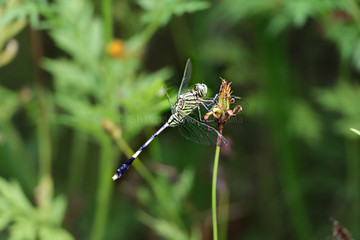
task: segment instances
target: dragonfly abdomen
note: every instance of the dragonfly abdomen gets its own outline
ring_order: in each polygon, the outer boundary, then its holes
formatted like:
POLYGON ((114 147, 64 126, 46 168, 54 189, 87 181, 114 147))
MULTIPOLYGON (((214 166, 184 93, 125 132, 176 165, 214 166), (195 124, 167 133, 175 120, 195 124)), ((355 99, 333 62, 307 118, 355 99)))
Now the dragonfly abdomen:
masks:
POLYGON ((133 162, 138 156, 142 151, 145 148, 149 145, 151 141, 159 135, 163 130, 169 126, 169 123, 165 123, 156 133, 151 136, 149 140, 138 149, 139 150, 123 164, 118 168, 115 174, 112 178, 114 180, 115 180, 121 177, 129 168, 133 162))
POLYGON ((167 122, 170 125, 168 126, 174 127, 180 125, 184 120, 184 115, 178 112, 174 112, 170 117, 167 122))

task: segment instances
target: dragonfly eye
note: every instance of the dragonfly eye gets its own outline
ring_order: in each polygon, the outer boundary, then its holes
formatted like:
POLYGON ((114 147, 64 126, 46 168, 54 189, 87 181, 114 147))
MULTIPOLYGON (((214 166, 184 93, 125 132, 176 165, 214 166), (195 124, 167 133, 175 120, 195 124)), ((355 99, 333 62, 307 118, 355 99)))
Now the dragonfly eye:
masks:
POLYGON ((203 97, 207 95, 207 86, 204 84, 195 84, 194 89, 199 95, 201 97, 203 97))

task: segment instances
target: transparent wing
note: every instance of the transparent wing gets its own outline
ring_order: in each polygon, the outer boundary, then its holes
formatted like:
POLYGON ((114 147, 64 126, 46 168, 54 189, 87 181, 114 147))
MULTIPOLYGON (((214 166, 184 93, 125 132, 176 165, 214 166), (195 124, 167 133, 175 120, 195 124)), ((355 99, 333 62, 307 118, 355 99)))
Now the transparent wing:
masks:
POLYGON ((171 107, 171 112, 174 113, 174 105, 169 96, 165 88, 163 88, 163 90, 167 97, 169 103, 171 107))
POLYGON ((221 145, 226 145, 227 143, 226 139, 214 128, 213 127, 206 124, 200 122, 193 118, 189 116, 185 116, 184 121, 181 125, 178 126, 179 132, 180 130, 181 135, 187 139, 200 144, 207 145, 216 145, 218 137, 222 138, 221 139, 221 145))
POLYGON ((178 99, 180 95, 187 90, 188 85, 191 78, 192 72, 192 63, 190 57, 187 61, 185 68, 184 73, 178 93, 178 99))

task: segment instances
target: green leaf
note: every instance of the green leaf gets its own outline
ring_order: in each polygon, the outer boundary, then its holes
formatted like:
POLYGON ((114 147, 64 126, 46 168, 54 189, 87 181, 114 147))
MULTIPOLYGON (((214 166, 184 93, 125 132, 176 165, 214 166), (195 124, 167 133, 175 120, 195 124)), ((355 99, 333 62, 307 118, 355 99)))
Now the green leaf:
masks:
POLYGON ((171 19, 172 15, 181 15, 185 13, 190 13, 208 8, 210 3, 204 1, 196 0, 138 0, 138 1, 139 6, 145 10, 146 10, 142 18, 144 23, 152 23, 157 22, 160 26, 167 24, 170 19, 171 19))
POLYGON ((9 240, 31 240, 36 239, 36 227, 34 222, 24 218, 20 219, 16 219, 18 220, 10 227, 10 235, 9 240))
POLYGON ((204 10, 210 7, 210 5, 208 2, 200 1, 193 1, 189 2, 185 2, 181 4, 180 4, 174 8, 174 13, 177 15, 181 15, 185 13, 192 13, 198 11, 204 10))
POLYGON ((32 208, 30 203, 23 192, 18 183, 9 183, 3 179, 1 177, 0 180, 0 196, 9 204, 14 208, 20 210, 25 213, 30 213, 32 212, 32 208))
POLYGON ((182 172, 182 173, 179 180, 174 187, 173 190, 174 199, 175 199, 178 201, 180 201, 186 198, 188 195, 192 187, 194 179, 195 173, 194 175, 194 171, 187 169, 182 172))
POLYGON ((335 22, 328 23, 327 29, 326 36, 331 39, 335 43, 338 48, 342 58, 345 60, 350 60, 359 71, 360 67, 360 33, 356 24, 355 23, 349 24, 351 23, 346 23, 339 21, 335 22))
POLYGON ((269 23, 267 27, 267 32, 270 32, 268 33, 275 36, 277 35, 284 31, 287 27, 291 25, 292 21, 290 20, 292 20, 288 15, 281 12, 281 13, 276 14, 271 18, 269 23))
POLYGON ((40 228, 39 233, 39 235, 41 240, 46 240, 50 239, 55 240, 73 240, 74 238, 66 231, 62 229, 57 227, 53 227, 48 225, 44 225, 40 228))
POLYGON ((123 85, 123 87, 119 91, 120 98, 118 100, 118 104, 124 108, 126 112, 126 116, 121 120, 126 127, 126 133, 135 134, 146 126, 152 126, 160 124, 161 122, 160 112, 170 108, 165 96, 164 95, 162 90, 164 81, 170 76, 170 71, 164 69, 153 73, 145 75, 145 74, 139 76, 138 81, 123 85))
POLYGON ((181 240, 187 240, 188 238, 187 234, 183 231, 175 224, 165 219, 160 219, 154 218, 147 214, 143 212, 142 211, 139 215, 140 220, 145 224, 156 231, 160 236, 166 239, 181 240))
POLYGON ((337 130, 344 134, 349 134, 348 128, 360 129, 360 110, 359 106, 360 100, 360 87, 358 84, 346 82, 347 81, 341 80, 334 88, 330 89, 319 89, 315 92, 317 97, 318 102, 327 110, 335 112, 340 113, 340 118, 336 122, 334 126, 337 130))
POLYGON ((14 92, 1 87, 0 88, 0 103, 1 101, 0 108, 0 121, 8 121, 13 115, 19 107, 20 103, 18 95, 14 92))
POLYGON ((50 216, 53 223, 58 224, 56 225, 61 226, 61 223, 64 218, 64 215, 66 211, 67 203, 66 198, 63 196, 57 196, 56 199, 55 197, 51 203, 51 216, 50 216))
POLYGON ((71 92, 73 96, 75 95, 83 96, 85 92, 86 94, 93 93, 98 87, 96 80, 91 72, 87 71, 86 68, 82 67, 70 60, 61 59, 57 60, 47 59, 43 61, 43 67, 55 76, 55 82, 57 90, 62 93, 67 93, 71 92))
POLYGON ((294 135, 304 139, 310 144, 312 144, 320 140, 321 136, 322 125, 318 115, 311 107, 308 103, 302 100, 297 100, 292 104, 292 108, 290 110, 289 117, 289 132, 292 132, 294 135))
POLYGON ((19 240, 24 240, 39 239, 43 240, 52 239, 72 239, 71 235, 61 228, 61 223, 64 216, 66 205, 65 197, 58 197, 51 201, 49 209, 38 209, 32 205, 25 195, 20 187, 18 183, 10 183, 0 177, 0 230, 2 230, 9 226, 10 239, 19 240))
MULTIPOLYGON (((2 208, 0 211, 0 232, 6 228, 10 223, 12 219, 12 217, 10 213, 9 212, 5 212, 2 208)), ((0 204, 5 204, 5 202, 0 200, 0 204)), ((5 206, 7 205, 2 205, 5 206)))
POLYGON ((82 1, 65 1, 57 1, 57 12, 59 19, 57 22, 58 26, 51 31, 51 35, 57 44, 61 48, 71 55, 81 63, 88 64, 92 67, 94 67, 94 60, 100 56, 104 48, 104 36, 101 21, 93 16, 93 9, 89 3, 82 1))

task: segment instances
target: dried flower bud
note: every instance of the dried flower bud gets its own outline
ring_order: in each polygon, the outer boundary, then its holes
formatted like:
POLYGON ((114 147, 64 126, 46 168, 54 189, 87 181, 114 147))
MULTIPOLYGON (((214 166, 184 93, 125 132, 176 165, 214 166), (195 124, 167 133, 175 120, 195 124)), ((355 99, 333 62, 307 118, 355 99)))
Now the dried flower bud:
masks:
POLYGON ((103 129, 115 140, 119 139, 120 138, 122 133, 120 128, 114 124, 111 120, 107 119, 103 119, 102 124, 103 129))
POLYGON ((204 117, 205 121, 208 121, 208 119, 211 115, 215 118, 217 119, 218 123, 222 123, 223 124, 232 117, 234 117, 243 109, 242 106, 238 105, 233 109, 231 111, 230 106, 230 105, 235 102, 235 98, 231 96, 232 91, 230 86, 231 82, 228 84, 226 80, 222 79, 222 84, 219 91, 218 98, 218 102, 216 106, 209 112, 204 117))
POLYGON ((31 100, 33 96, 32 91, 29 87, 25 87, 20 90, 19 95, 21 102, 25 104, 29 102, 31 100))

